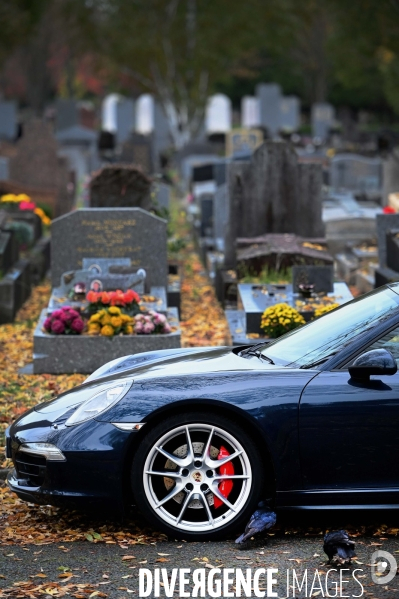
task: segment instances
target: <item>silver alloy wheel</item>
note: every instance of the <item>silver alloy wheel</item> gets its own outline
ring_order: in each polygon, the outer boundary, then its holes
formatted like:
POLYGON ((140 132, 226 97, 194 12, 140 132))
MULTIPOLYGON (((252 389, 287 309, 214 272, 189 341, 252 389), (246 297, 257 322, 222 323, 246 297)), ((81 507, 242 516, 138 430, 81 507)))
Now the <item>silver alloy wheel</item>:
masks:
POLYGON ((252 485, 252 471, 249 459, 240 442, 229 433, 219 427, 201 423, 194 423, 177 427, 163 435, 154 445, 149 452, 144 465, 143 480, 146 497, 154 512, 168 524, 180 530, 204 532, 217 529, 224 526, 238 515, 246 504, 252 485), (233 481, 234 490, 231 501, 219 491, 220 484, 227 480, 233 481), (220 474, 219 468, 229 462, 233 462, 237 473, 226 475, 220 474), (229 456, 217 459, 221 445, 228 445, 229 456), (215 496, 223 505, 217 509, 213 506, 215 496))

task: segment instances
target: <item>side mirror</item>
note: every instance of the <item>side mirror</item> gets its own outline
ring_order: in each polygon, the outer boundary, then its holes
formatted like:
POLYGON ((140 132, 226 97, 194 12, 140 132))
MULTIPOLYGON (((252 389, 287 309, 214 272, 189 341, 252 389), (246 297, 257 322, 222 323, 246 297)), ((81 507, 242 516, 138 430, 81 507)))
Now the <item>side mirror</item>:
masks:
POLYGON ((385 349, 375 349, 367 352, 359 356, 349 368, 349 373, 353 379, 369 380, 370 375, 394 375, 397 371, 397 364, 392 354, 385 349))

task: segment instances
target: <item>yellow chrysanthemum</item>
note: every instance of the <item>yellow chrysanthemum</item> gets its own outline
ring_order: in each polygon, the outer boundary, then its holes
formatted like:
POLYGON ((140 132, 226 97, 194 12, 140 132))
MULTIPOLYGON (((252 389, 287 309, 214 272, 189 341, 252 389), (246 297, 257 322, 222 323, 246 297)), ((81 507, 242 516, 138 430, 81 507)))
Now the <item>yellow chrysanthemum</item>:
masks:
POLYGON ((331 303, 331 304, 323 306, 315 310, 314 317, 315 318, 317 318, 339 307, 339 303, 331 303))
POLYGON ((111 319, 111 324, 114 328, 118 328, 122 326, 123 322, 121 318, 118 316, 112 316, 111 319))
POLYGON ((124 329, 126 335, 127 334, 133 334, 134 330, 133 326, 129 325, 126 325, 124 329))
POLYGON ((23 194, 18 194, 15 201, 20 202, 31 202, 31 198, 26 194, 22 193, 23 194))
POLYGON ((106 311, 105 313, 101 318, 101 323, 103 326, 107 325, 111 325, 111 317, 106 311))
POLYGON ((88 327, 88 334, 91 335, 96 335, 100 333, 101 328, 99 324, 98 323, 94 323, 90 324, 89 322, 88 327))
POLYGON ((1 202, 6 203, 14 202, 16 197, 15 194, 6 194, 2 196, 1 197, 1 202))
POLYGON ((100 320, 101 316, 99 312, 96 312, 98 313, 92 315, 89 320, 89 324, 92 323, 98 323, 100 320))
POLYGON ((125 314, 121 314, 122 323, 127 324, 132 322, 132 318, 129 315, 125 314))
POLYGON ((101 335, 106 336, 112 336, 114 335, 114 331, 113 327, 109 325, 106 325, 101 328, 101 335))
POLYGON ((121 313, 121 311, 119 307, 115 306, 110 306, 108 310, 109 314, 119 316, 121 313))

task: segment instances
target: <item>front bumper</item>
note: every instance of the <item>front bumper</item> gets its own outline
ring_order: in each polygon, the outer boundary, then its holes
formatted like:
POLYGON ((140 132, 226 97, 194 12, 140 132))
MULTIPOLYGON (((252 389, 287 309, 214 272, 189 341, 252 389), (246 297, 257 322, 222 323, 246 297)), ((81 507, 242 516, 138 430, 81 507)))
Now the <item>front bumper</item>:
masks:
POLYGON ((110 423, 91 421, 72 427, 66 427, 60 423, 45 422, 37 412, 31 411, 6 430, 6 450, 14 465, 14 470, 7 476, 8 487, 22 499, 34 503, 76 507, 80 508, 86 505, 112 505, 114 510, 123 511, 130 491, 126 482, 130 477, 125 475, 130 463, 129 459, 137 432, 120 430, 110 423), (19 451, 23 443, 51 443, 61 450, 65 457, 65 461, 51 461, 42 456, 19 451))

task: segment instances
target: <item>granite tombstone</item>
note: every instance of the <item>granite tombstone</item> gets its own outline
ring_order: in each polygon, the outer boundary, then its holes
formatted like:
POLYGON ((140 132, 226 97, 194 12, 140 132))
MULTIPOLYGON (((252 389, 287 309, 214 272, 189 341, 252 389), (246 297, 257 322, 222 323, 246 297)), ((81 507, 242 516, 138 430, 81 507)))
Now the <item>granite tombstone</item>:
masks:
POLYGON ((115 209, 97 208, 79 210, 53 220, 52 227, 51 274, 53 287, 58 287, 63 272, 82 269, 84 258, 130 258, 132 266, 137 269, 144 268, 147 274, 146 285, 167 287, 167 252, 166 221, 139 208, 121 208, 115 209))
POLYGON ((114 208, 125 207, 139 207, 145 210, 149 210, 152 206, 151 195, 151 180, 143 173, 141 169, 133 166, 118 164, 104 166, 95 173, 90 183, 90 206, 93 208, 101 208, 110 207, 114 208))

